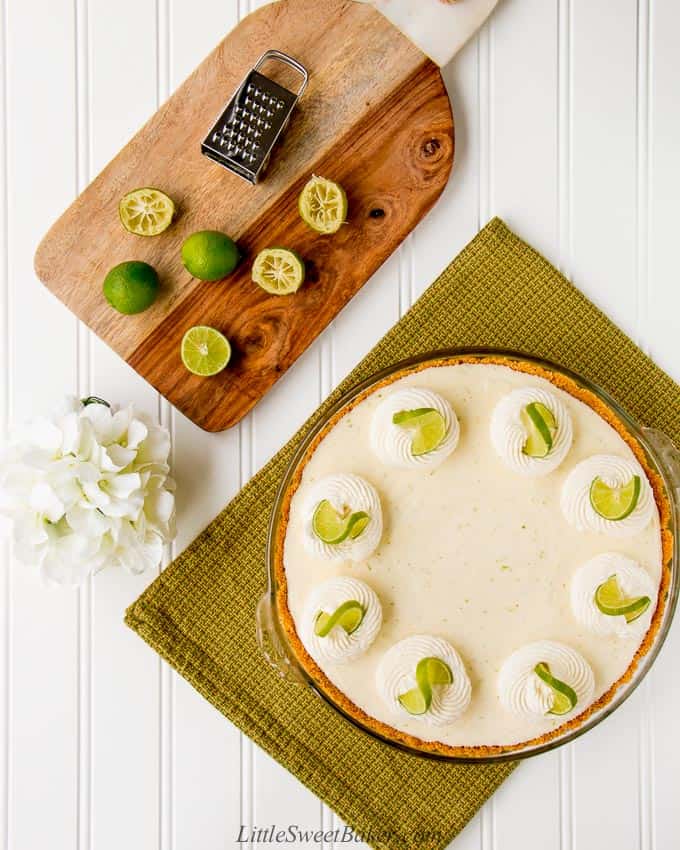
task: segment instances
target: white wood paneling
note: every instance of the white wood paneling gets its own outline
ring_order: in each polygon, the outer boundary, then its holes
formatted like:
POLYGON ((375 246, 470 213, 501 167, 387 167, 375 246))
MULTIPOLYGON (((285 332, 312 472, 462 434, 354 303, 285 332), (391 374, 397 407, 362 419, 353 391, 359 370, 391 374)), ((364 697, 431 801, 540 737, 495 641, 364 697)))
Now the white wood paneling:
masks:
MULTIPOLYGON (((680 196, 680 120, 678 111, 680 10, 668 0, 503 0, 496 16, 444 72, 456 114, 456 161, 451 181, 436 208, 240 427, 220 435, 205 434, 188 422, 81 326, 36 282, 31 265, 36 242, 53 219, 236 21, 263 3, 252 0, 3 0, 0 27, 2 62, 0 146, 0 310, 2 321, 0 428, 51 406, 63 392, 93 392, 119 402, 133 401, 172 428, 175 474, 178 481, 179 536, 173 551, 179 552, 289 436, 409 306, 492 214, 500 215, 560 267, 673 375, 680 379, 680 299, 675 257, 677 201, 680 196)), ((0 846, 7 850, 180 850, 237 848, 238 827, 296 823, 311 829, 340 825, 328 809, 225 720, 122 626, 122 610, 152 578, 103 573, 79 592, 43 590, 26 569, 14 564, 0 582, 0 846)), ((452 845, 459 850, 590 850, 612 845, 631 850, 674 850, 680 825, 677 789, 680 639, 675 628, 649 681, 607 723, 571 747, 523 764, 452 845)))

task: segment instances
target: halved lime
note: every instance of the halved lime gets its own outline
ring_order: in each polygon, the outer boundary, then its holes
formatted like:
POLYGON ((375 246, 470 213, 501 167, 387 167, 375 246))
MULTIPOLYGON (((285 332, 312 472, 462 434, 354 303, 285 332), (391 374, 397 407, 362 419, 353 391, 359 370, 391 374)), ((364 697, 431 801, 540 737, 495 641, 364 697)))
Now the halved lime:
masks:
POLYGON ((548 664, 544 662, 539 662, 534 669, 535 674, 546 684, 550 687, 553 693, 553 699, 552 708, 546 713, 556 715, 563 715, 568 713, 574 709, 578 701, 577 693, 568 684, 553 676, 550 671, 548 664))
POLYGON ((616 574, 613 574, 597 588, 594 597, 595 604, 603 614, 610 616, 625 616, 627 623, 633 622, 646 611, 651 603, 651 599, 647 596, 633 597, 626 597, 619 584, 616 574))
POLYGON ((617 521, 624 519, 630 515, 637 505, 641 489, 641 481, 639 475, 634 475, 627 483, 618 487, 611 487, 599 477, 594 479, 590 488, 590 502, 594 510, 602 517, 608 520, 617 521))
POLYGON ((528 436, 523 448, 523 453, 531 457, 540 458, 547 456, 552 448, 555 435, 557 431, 557 423, 553 414, 546 406, 539 402, 532 402, 524 407, 520 414, 520 419, 527 432, 528 436))
POLYGON ((414 456, 424 455, 434 450, 440 445, 446 434, 446 425, 445 420, 441 413, 433 408, 416 408, 418 409, 400 411, 393 414, 392 420, 394 425, 411 430, 413 434, 411 446, 411 451, 414 456))
POLYGON ((181 345, 181 358, 186 368, 194 374, 205 377, 215 375, 224 369, 228 363, 231 355, 231 345, 225 336, 214 328, 206 326, 196 326, 189 329, 184 335, 181 345))
POLYGON ((125 314, 134 314, 144 311, 155 301, 159 286, 158 274, 152 266, 142 261, 127 261, 117 265, 110 270, 103 281, 103 294, 110 305, 119 312, 125 314))
POLYGON ((337 232, 347 218, 347 200, 346 193, 340 185, 321 177, 313 176, 304 187, 299 197, 298 208, 303 221, 313 230, 319 234, 328 235, 337 232))
POLYGON ((219 231, 206 230, 193 233, 184 241, 181 251, 182 263, 190 274, 203 281, 215 281, 220 280, 230 274, 236 267, 240 259, 238 247, 232 238, 219 231))
POLYGON ((343 513, 339 513, 328 500, 323 500, 317 505, 312 518, 312 527, 315 534, 322 542, 332 545, 336 545, 348 539, 355 539, 364 531, 370 520, 369 514, 363 511, 353 512, 347 510, 343 513))
POLYGON ((435 657, 426 657, 419 661, 416 668, 416 687, 406 692, 398 697, 400 703, 409 713, 417 715, 425 713, 430 708, 432 700, 432 690, 433 686, 450 685, 453 681, 452 672, 446 663, 435 657))
POLYGON ((122 225, 128 232, 142 236, 156 236, 163 232, 170 226, 175 214, 175 206, 171 198, 163 192, 157 189, 149 187, 143 187, 129 192, 122 197, 119 203, 119 215, 122 225))
POLYGON ((356 631, 361 624, 365 614, 365 610, 361 604, 355 600, 348 600, 343 603, 331 614, 321 611, 317 616, 314 630, 316 635, 322 637, 326 637, 335 626, 341 626, 348 635, 356 631))
POLYGON ((305 280, 305 265, 301 257, 292 250, 280 247, 264 248, 258 253, 252 267, 252 280, 268 293, 276 295, 286 295, 296 292, 305 280))

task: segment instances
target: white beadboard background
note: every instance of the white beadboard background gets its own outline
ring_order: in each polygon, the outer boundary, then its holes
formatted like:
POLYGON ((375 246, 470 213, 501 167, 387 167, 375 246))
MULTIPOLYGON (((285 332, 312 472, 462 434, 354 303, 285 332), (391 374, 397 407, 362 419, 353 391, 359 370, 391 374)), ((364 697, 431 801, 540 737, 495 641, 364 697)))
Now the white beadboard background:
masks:
MULTIPOLYGON (((51 407, 65 390, 136 403, 172 428, 179 493, 179 551, 274 452, 493 214, 498 214, 561 268, 675 378, 680 379, 680 303, 678 205, 680 198, 680 6, 672 0, 504 0, 492 21, 444 72, 456 115, 456 161, 450 184, 434 211, 241 426, 220 435, 204 434, 176 412, 37 283, 32 268, 33 249, 51 222, 226 32, 259 3, 249 0, 2 0, 0 17, 2 122, 0 128, 1 425, 51 407)), ((122 624, 123 610, 154 577, 103 573, 78 592, 43 590, 29 570, 12 564, 0 573, 0 843, 5 850, 218 850, 237 847, 238 825, 332 826, 335 818, 313 795, 241 735, 122 624)), ((672 850, 680 845, 679 765, 680 758, 680 624, 676 624, 651 676, 615 716, 574 745, 523 764, 452 845, 457 850, 672 850)))

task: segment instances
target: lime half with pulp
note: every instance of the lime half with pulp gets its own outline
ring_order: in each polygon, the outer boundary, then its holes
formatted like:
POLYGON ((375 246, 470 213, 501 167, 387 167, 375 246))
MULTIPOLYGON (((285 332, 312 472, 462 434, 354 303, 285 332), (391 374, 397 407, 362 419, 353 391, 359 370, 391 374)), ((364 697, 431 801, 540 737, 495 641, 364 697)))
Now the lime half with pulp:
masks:
POLYGON ((268 293, 275 295, 284 295, 291 294, 297 291, 304 281, 305 277, 305 265, 300 256, 293 251, 285 248, 273 247, 264 249, 257 254, 252 269, 252 280, 268 293))
POLYGON ((123 196, 119 203, 119 215, 122 225, 128 232, 142 236, 156 236, 163 232, 170 226, 175 214, 175 206, 171 198, 163 192, 157 189, 149 187, 143 187, 129 192, 123 196))
POLYGON ((628 597, 623 593, 615 573, 597 587, 594 597, 595 604, 602 613, 609 616, 625 616, 626 622, 631 623, 643 614, 652 602, 649 596, 628 597))
POLYGON ((105 277, 103 284, 103 294, 110 305, 119 312, 125 314, 135 314, 146 310, 156 299, 159 287, 158 274, 152 266, 142 261, 126 261, 112 268, 105 277))
POLYGON ((223 370, 228 363, 231 355, 231 345, 225 336, 214 328, 206 326, 196 326, 189 329, 184 335, 181 345, 181 358, 186 368, 194 374, 205 377, 212 376, 223 370))
POLYGON ((355 539, 364 531, 370 520, 369 514, 363 511, 339 513, 328 500, 322 500, 315 509, 312 520, 312 527, 315 534, 322 542, 332 545, 337 545, 348 539, 355 539))
POLYGON ((523 453, 530 457, 537 458, 547 457, 552 448, 555 435, 557 431, 557 423, 551 410, 539 402, 532 402, 524 407, 520 414, 520 419, 526 430, 528 436, 523 448, 523 453))
POLYGON ((325 235, 335 234, 346 220, 348 207, 346 193, 340 185, 322 177, 313 176, 304 187, 299 197, 298 206, 300 214, 303 220, 311 229, 320 234, 325 235))
POLYGON ((446 435, 446 426, 445 419, 439 411, 433 408, 416 408, 418 409, 399 411, 393 414, 392 420, 395 425, 410 430, 412 434, 411 451, 414 456, 424 455, 436 449, 441 443, 446 435))
POLYGON ((547 714, 560 715, 566 714, 573 710, 577 704, 578 698, 576 693, 573 688, 563 681, 554 676, 551 672, 547 663, 543 662, 539 662, 534 669, 535 674, 546 684, 550 687, 553 695, 553 703, 547 714))
POLYGON ((365 610, 361 604, 355 600, 348 600, 343 603, 331 614, 321 611, 317 616, 314 629, 316 635, 322 637, 326 637, 335 626, 339 626, 349 635, 353 633, 358 629, 362 622, 365 614, 365 610))
POLYGON ((612 521, 619 521, 629 516, 637 505, 640 496, 641 484, 640 476, 634 475, 626 484, 619 486, 611 486, 597 476, 592 482, 589 495, 591 504, 596 513, 605 519, 612 521))

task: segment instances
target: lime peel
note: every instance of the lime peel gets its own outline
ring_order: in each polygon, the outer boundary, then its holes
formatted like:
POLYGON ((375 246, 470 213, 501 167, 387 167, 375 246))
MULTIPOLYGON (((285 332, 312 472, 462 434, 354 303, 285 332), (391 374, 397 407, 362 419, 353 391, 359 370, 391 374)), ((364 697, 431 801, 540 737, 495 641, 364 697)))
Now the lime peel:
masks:
POLYGON ((446 435, 446 425, 445 420, 441 413, 434 408, 417 408, 412 410, 397 411, 393 414, 392 421, 397 426, 411 430, 413 434, 411 446, 411 452, 415 457, 427 454, 440 446, 446 435))
POLYGON ((320 637, 326 637, 332 630, 335 626, 339 626, 349 635, 355 632, 361 624, 365 615, 365 610, 361 604, 355 600, 347 600, 338 607, 331 615, 321 610, 316 618, 314 630, 316 635, 320 637))
POLYGON ((453 681, 453 675, 448 665, 438 657, 427 657, 420 660, 416 667, 416 687, 398 696, 398 701, 408 713, 416 716, 426 713, 430 708, 432 700, 432 687, 450 685, 453 681))
POLYGON ((616 487, 612 487, 598 477, 592 481, 589 493, 590 503, 597 514, 605 519, 612 521, 621 521, 630 515, 638 504, 641 488, 641 477, 635 474, 626 484, 616 487))
POLYGON ((535 458, 542 458, 547 456, 553 448, 554 438, 557 431, 557 423, 552 411, 540 402, 531 402, 523 408, 519 415, 528 435, 522 450, 527 456, 535 458))
POLYGON ((615 573, 597 587, 594 596, 595 603, 600 612, 608 616, 624 616, 628 624, 639 618, 650 607, 651 601, 649 596, 627 597, 622 591, 617 577, 615 573))
POLYGON ((540 662, 534 667, 534 672, 545 684, 549 686, 553 694, 553 704, 546 714, 559 715, 563 715, 568 713, 574 709, 578 701, 577 695, 573 688, 565 682, 552 675, 549 666, 546 662, 540 662))
POLYGON ((322 542, 331 545, 337 545, 348 539, 355 540, 364 531, 370 520, 369 514, 363 511, 339 513, 328 500, 323 500, 317 505, 312 518, 312 527, 315 534, 322 542))

